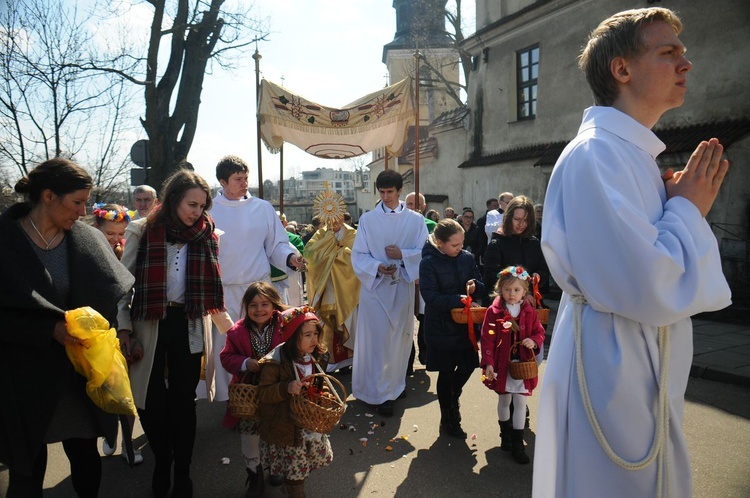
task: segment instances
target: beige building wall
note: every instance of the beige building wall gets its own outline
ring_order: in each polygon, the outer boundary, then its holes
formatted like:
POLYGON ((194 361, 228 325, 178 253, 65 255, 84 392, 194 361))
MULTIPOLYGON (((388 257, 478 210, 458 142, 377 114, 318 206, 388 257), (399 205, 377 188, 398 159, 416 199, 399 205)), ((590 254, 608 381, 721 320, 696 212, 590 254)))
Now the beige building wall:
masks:
MULTIPOLYGON (((604 2, 593 0, 566 0, 531 2, 497 2, 493 0, 478 0, 477 5, 478 22, 494 22, 504 7, 512 14, 508 21, 486 30, 486 24, 477 24, 477 34, 464 45, 478 60, 469 89, 469 105, 471 109, 471 125, 466 137, 470 159, 537 145, 568 141, 575 136, 584 109, 593 103, 590 90, 577 66, 576 58, 589 33, 601 20, 618 11, 646 6, 643 2, 620 0, 604 2), (538 43, 540 50, 537 114, 535 119, 518 121, 516 113, 516 52, 538 43)), ((694 65, 688 76, 688 91, 685 105, 664 115, 656 129, 750 118, 750 101, 747 97, 750 53, 750 4, 744 0, 722 0, 710 8, 703 2, 664 0, 655 5, 676 10, 686 26, 681 38, 688 48, 687 55, 694 65)), ((462 191, 457 192, 448 185, 442 187, 478 209, 485 199, 505 190, 528 195, 538 202, 543 198, 551 167, 532 166, 540 157, 533 157, 489 166, 462 168, 462 191)), ((733 165, 715 207, 708 217, 709 221, 729 224, 748 225, 750 189, 750 157, 746 138, 730 146, 726 154, 733 165)), ((440 161, 440 169, 453 166, 440 161)), ((686 161, 686 157, 666 159, 686 161)))

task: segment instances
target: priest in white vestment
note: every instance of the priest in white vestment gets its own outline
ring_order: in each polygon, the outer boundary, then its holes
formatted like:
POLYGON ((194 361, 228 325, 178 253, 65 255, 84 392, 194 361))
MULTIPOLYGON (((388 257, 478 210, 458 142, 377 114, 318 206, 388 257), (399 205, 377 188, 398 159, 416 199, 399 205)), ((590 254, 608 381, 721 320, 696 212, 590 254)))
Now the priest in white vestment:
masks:
MULTIPOLYGON (((273 206, 265 200, 251 196, 248 190, 248 168, 244 160, 236 156, 228 156, 221 159, 216 168, 217 177, 222 187, 214 198, 210 213, 217 227, 224 232, 220 238, 219 259, 226 308, 233 322, 238 320, 246 313, 241 308, 242 297, 250 284, 256 281, 271 281, 271 264, 291 274, 295 274, 295 267, 304 267, 304 259, 295 252, 273 206)), ((209 400, 224 401, 228 400, 228 385, 232 376, 222 368, 219 356, 227 338, 214 327, 212 334, 212 348, 206 364, 207 371, 215 373, 205 378, 214 378, 213 384, 206 386, 206 396, 209 400)))
POLYGON ((596 106, 586 110, 577 137, 565 148, 553 171, 546 196, 542 247, 552 275, 564 292, 560 305, 542 385, 534 463, 533 497, 692 497, 691 467, 682 428, 685 390, 692 361, 692 315, 729 306, 730 292, 722 270, 717 243, 706 218, 729 166, 721 157, 723 149, 716 139, 701 143, 683 171, 661 175, 654 158, 666 148, 651 130, 664 112, 683 103, 686 75, 691 67, 678 36, 682 26, 678 18, 668 9, 654 8, 621 12, 601 24, 593 34, 581 57, 581 66, 595 95, 596 106), (636 53, 628 53, 624 46, 637 45, 636 53))
POLYGON ((418 278, 422 247, 428 235, 423 216, 406 208, 406 204, 398 199, 402 188, 402 176, 394 170, 385 170, 378 175, 376 184, 381 200, 375 208, 361 216, 352 252, 352 267, 361 284, 352 378, 352 393, 358 399, 377 407, 380 414, 387 416, 393 415, 393 403, 404 391, 407 366, 413 341, 415 282, 418 278))

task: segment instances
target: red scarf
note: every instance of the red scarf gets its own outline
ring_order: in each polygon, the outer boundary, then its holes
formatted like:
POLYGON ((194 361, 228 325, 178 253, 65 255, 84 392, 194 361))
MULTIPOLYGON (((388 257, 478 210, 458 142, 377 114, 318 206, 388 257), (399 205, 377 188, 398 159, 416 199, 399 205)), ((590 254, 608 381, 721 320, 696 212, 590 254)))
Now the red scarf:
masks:
POLYGON ((148 225, 138 249, 135 272, 136 280, 131 316, 135 320, 158 320, 166 317, 167 299, 166 287, 167 275, 167 240, 187 244, 185 311, 188 318, 195 319, 205 315, 224 311, 223 294, 218 257, 218 239, 214 231, 215 226, 209 214, 205 213, 193 226, 176 228, 160 224, 148 225))

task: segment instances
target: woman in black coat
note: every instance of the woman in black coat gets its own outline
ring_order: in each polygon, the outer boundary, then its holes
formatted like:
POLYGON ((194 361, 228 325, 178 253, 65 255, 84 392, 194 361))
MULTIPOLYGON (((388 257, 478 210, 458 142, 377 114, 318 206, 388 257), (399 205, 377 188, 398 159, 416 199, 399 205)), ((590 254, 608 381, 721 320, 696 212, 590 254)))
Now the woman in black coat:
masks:
POLYGON ((473 257, 469 252, 462 250, 464 231, 460 224, 450 218, 439 222, 423 248, 420 266, 420 291, 425 303, 424 323, 427 346, 427 371, 438 371, 437 391, 441 412, 440 428, 452 437, 467 438, 460 425, 459 400, 463 387, 478 364, 478 357, 475 346, 471 344, 466 325, 453 322, 450 309, 464 307, 462 300, 468 291, 474 300, 483 295, 484 287, 473 257))
POLYGON ((97 497, 101 474, 101 462, 97 446, 98 435, 113 438, 117 432, 117 418, 99 409, 88 397, 85 390, 86 378, 75 372, 64 347, 78 341, 67 333, 64 311, 89 305, 111 321, 115 319, 117 302, 133 282, 133 278, 119 262, 104 236, 96 229, 77 220, 85 211, 92 185, 90 175, 70 161, 58 158, 41 163, 16 185, 16 192, 28 194, 30 202, 12 205, 0 217, 0 334, 0 460, 10 467, 8 497, 41 497, 47 460, 47 443, 61 442, 71 465, 71 480, 78 497, 97 497))
POLYGON ((540 279, 539 289, 542 295, 546 294, 549 289, 549 270, 542 252, 540 241, 534 236, 536 229, 536 223, 533 202, 527 196, 516 196, 508 204, 503 217, 502 233, 494 233, 484 255, 484 281, 487 291, 484 302, 491 303, 490 295, 497 279, 497 274, 503 269, 509 266, 523 266, 531 274, 538 275, 540 279))

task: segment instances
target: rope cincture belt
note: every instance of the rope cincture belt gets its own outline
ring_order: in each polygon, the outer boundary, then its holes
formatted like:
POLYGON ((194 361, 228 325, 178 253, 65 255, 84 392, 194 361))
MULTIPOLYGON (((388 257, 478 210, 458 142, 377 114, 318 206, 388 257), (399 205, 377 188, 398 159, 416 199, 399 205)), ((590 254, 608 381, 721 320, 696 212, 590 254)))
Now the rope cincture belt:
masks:
POLYGON ((576 371, 579 388, 588 420, 599 444, 610 459, 623 469, 634 471, 644 469, 658 458, 657 467, 657 497, 661 498, 666 485, 666 497, 671 496, 669 487, 668 468, 669 432, 668 384, 669 339, 668 326, 658 326, 659 370, 658 402, 653 440, 648 452, 643 459, 636 461, 628 461, 616 454, 603 432, 592 406, 587 384, 582 357, 582 313, 583 305, 587 304, 587 300, 582 295, 574 295, 570 297, 574 303, 574 332, 576 363, 576 371))

